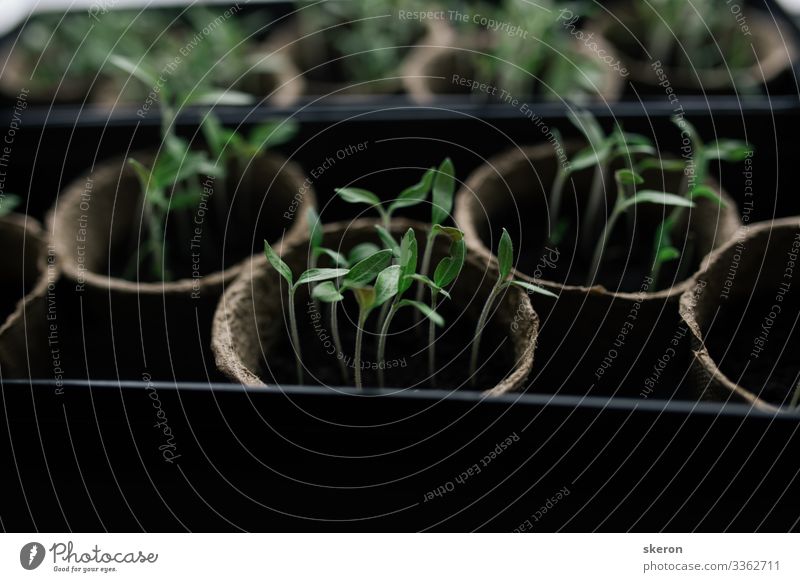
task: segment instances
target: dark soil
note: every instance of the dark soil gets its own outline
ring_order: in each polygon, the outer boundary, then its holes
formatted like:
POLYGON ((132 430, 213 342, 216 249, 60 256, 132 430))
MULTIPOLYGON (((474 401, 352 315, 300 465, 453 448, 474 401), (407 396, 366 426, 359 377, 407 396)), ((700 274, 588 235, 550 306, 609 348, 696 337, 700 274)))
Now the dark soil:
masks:
MULTIPOLYGON (((387 343, 386 362, 395 364, 385 372, 385 387, 425 389, 433 387, 427 372, 427 319, 422 319, 418 325, 414 325, 414 312, 405 307, 395 316, 387 343)), ((439 309, 447 323, 445 329, 437 329, 436 358, 438 369, 436 387, 442 389, 470 389, 468 371, 469 367, 470 345, 477 319, 477 314, 461 312, 454 305, 444 305, 439 309)), ((305 367, 305 384, 314 385, 340 386, 344 384, 334 349, 326 346, 316 333, 307 299, 298 298, 297 313, 303 360, 305 367)), ((513 349, 510 338, 506 338, 500 329, 490 326, 483 335, 476 388, 482 390, 491 389, 514 369, 513 349)), ((268 355, 269 367, 262 376, 265 381, 288 385, 297 383, 294 357, 286 331, 282 342, 268 355)), ((348 370, 348 385, 354 385, 354 371, 352 359, 354 351, 357 309, 348 299, 345 309, 340 308, 338 317, 348 370)), ((362 362, 376 362, 376 337, 374 333, 379 309, 371 314, 364 336, 362 362)), ((363 380, 364 386, 377 387, 377 372, 364 368, 363 380)), ((324 328, 319 332, 330 336, 329 311, 323 304, 322 309, 323 316, 318 325, 324 328)))
POLYGON ((744 306, 729 306, 720 310, 707 335, 706 344, 710 354, 721 370, 730 380, 749 390, 763 399, 777 405, 790 401, 800 377, 800 305, 797 290, 788 293, 783 301, 776 301, 776 294, 760 293, 754 297, 749 307, 743 312, 744 306), (779 304, 782 309, 770 326, 768 319, 774 304, 779 304), (763 351, 755 352, 756 340, 764 340, 763 351), (765 325, 770 329, 767 334, 761 327, 765 325))

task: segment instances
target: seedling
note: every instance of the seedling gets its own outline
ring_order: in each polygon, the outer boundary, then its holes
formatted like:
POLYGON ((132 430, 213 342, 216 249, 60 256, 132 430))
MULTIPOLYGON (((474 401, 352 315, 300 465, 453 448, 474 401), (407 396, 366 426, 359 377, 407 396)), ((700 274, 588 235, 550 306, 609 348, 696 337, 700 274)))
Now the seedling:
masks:
MULTIPOLYGON (((671 164, 669 169, 683 170, 686 177, 681 187, 680 194, 688 200, 695 200, 706 197, 724 208, 725 203, 707 184, 711 162, 715 160, 731 162, 742 161, 752 154, 753 148, 748 143, 739 140, 721 139, 705 144, 694 126, 682 117, 674 116, 671 121, 690 139, 691 153, 684 165, 679 162, 671 164)), ((651 273, 655 286, 663 264, 681 257, 681 253, 672 243, 672 234, 678 225, 685 207, 677 205, 658 227, 654 239, 653 263, 651 273)), ((688 261, 683 264, 689 265, 688 261)))
POLYGON ((588 111, 580 111, 568 110, 568 116, 573 125, 583 134, 588 143, 588 147, 580 151, 571 159, 567 169, 561 168, 556 178, 551 195, 551 205, 556 222, 560 208, 561 191, 567 174, 595 166, 595 171, 584 215, 586 221, 584 243, 584 249, 587 251, 595 233, 599 231, 599 223, 604 195, 604 186, 610 166, 616 159, 625 158, 630 166, 634 155, 655 155, 656 151, 649 139, 644 136, 626 133, 618 123, 610 134, 606 135, 594 116, 588 111))
POLYGON ((694 202, 681 196, 660 191, 648 190, 635 191, 635 187, 645 181, 638 173, 630 169, 622 169, 615 172, 615 181, 617 185, 617 192, 614 206, 600 236, 599 241, 596 246, 587 280, 587 285, 592 285, 598 274, 601 261, 607 247, 608 241, 616 223, 621 216, 631 211, 640 204, 657 204, 665 206, 683 207, 694 208, 694 202), (628 196, 628 187, 633 187, 635 194, 628 196))
MULTIPOLYGON (((434 325, 443 326, 445 321, 435 312, 435 307, 430 307, 420 301, 403 299, 404 293, 408 291, 413 284, 415 280, 448 297, 447 292, 425 276, 416 273, 418 254, 418 247, 414 230, 409 228, 401 241, 398 265, 395 265, 387 271, 385 285, 387 292, 393 290, 391 303, 378 335, 377 359, 379 364, 384 361, 386 341, 391 323, 398 311, 404 307, 412 307, 430 319, 434 325)), ((378 374, 379 387, 384 385, 384 378, 383 369, 379 365, 378 374)))
POLYGON ((482 335, 492 309, 502 292, 511 286, 519 287, 531 293, 537 293, 552 297, 557 297, 553 293, 537 285, 510 278, 513 261, 513 244, 507 230, 503 228, 498 250, 498 277, 484 305, 480 314, 472 344, 470 364, 470 382, 474 387, 477 382, 476 371, 482 335))
POLYGON ((293 349, 295 357, 297 378, 299 384, 303 384, 303 369, 300 343, 296 317, 295 302, 295 295, 297 290, 301 285, 306 284, 327 281, 348 275, 351 270, 338 268, 315 268, 309 269, 302 273, 295 282, 290 268, 280 257, 265 239, 264 244, 265 256, 271 265, 288 284, 288 303, 290 323, 290 330, 293 349))
MULTIPOLYGON (((464 265, 466 253, 466 246, 463 232, 455 228, 443 227, 437 225, 433 228, 439 229, 451 239, 449 255, 443 258, 436 267, 432 281, 422 278, 426 285, 430 290, 430 309, 434 313, 438 306, 439 296, 447 292, 442 291, 456 280, 464 265)), ((428 369, 431 385, 436 387, 436 321, 429 317, 428 338, 428 369)))
POLYGON ((393 215, 398 209, 410 207, 425 201, 431 188, 435 169, 431 168, 426 172, 418 183, 405 189, 395 200, 385 206, 377 195, 370 191, 359 188, 339 188, 335 191, 345 202, 357 204, 366 204, 375 208, 380 216, 384 228, 388 229, 393 215))
MULTIPOLYGON (((397 289, 396 283, 391 274, 393 269, 389 265, 392 259, 392 253, 388 250, 381 250, 361 260, 346 272, 342 280, 341 287, 337 289, 332 283, 328 285, 324 284, 318 285, 312 292, 313 297, 321 301, 331 304, 332 313, 336 313, 336 304, 344 299, 343 292, 350 290, 355 298, 359 308, 358 322, 356 331, 354 365, 356 388, 363 388, 362 382, 361 365, 364 328, 368 317, 373 310, 392 298, 397 289)), ((338 335, 337 322, 334 318, 331 325, 337 330, 333 333, 338 335)))
POLYGON ((3 195, 0 195, 0 217, 6 216, 12 212, 19 204, 21 202, 20 198, 16 195, 12 194, 7 194, 3 195))

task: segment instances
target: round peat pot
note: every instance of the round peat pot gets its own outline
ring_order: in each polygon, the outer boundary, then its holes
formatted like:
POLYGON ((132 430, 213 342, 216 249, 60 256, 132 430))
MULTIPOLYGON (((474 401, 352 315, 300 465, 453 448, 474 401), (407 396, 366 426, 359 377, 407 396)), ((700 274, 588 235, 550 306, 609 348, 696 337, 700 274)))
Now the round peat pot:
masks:
POLYGON ((683 294, 680 301, 680 313, 690 330, 693 350, 692 377, 694 390, 705 398, 745 402, 761 409, 773 411, 778 407, 791 405, 800 381, 800 361, 797 356, 800 345, 800 289, 796 281, 800 276, 800 216, 744 226, 735 238, 708 258, 703 269, 696 274, 694 286, 683 294))
MULTIPOLYGON (((62 264, 64 273, 72 282, 86 328, 87 354, 95 377, 119 375, 160 379, 207 379, 211 362, 200 358, 210 339, 211 318, 224 286, 239 274, 243 260, 262 249, 264 239, 275 242, 300 238, 307 232, 306 210, 315 204, 315 197, 298 167, 278 155, 271 153, 251 159, 246 168, 229 168, 227 180, 201 179, 203 194, 198 204, 168 213, 164 224, 151 224, 133 168, 122 158, 100 163, 91 173, 73 183, 59 197, 47 217, 54 249, 62 264), (150 228, 163 229, 165 243, 162 257, 167 257, 171 281, 159 281, 148 245, 150 228)), ((147 164, 152 163, 153 153, 131 156, 147 164)))
MULTIPOLYGON (((214 318, 213 349, 218 367, 228 377, 247 385, 272 386, 297 383, 294 354, 288 332, 286 283, 262 256, 252 261, 240 278, 226 290, 214 318)), ((538 329, 538 320, 527 293, 517 288, 509 288, 498 303, 482 337, 479 365, 475 385, 491 395, 523 389, 532 364, 538 329)), ((450 290, 452 298, 440 303, 437 312, 445 319, 445 326, 436 330, 436 387, 450 390, 468 387, 470 347, 479 315, 498 274, 476 254, 469 252, 463 269, 450 290)), ((296 307, 305 382, 321 385, 353 385, 354 338, 357 327, 357 307, 350 297, 339 304, 338 321, 343 353, 338 352, 332 339, 329 307, 324 304, 318 307, 309 298, 308 288, 303 287, 296 294, 296 307), (343 378, 339 360, 344 361, 347 381, 343 378)), ((434 385, 428 371, 428 320, 416 318, 410 308, 404 308, 393 321, 387 338, 385 359, 377 363, 377 308, 367 321, 364 333, 362 367, 365 386, 376 386, 377 368, 385 368, 385 385, 394 388, 426 388, 434 385)), ((356 245, 367 242, 379 244, 374 221, 361 219, 350 223, 333 223, 324 228, 324 245, 345 254, 356 245)), ((309 251, 306 243, 284 246, 282 257, 296 276, 307 268, 309 251)), ((396 219, 391 226, 391 231, 397 239, 410 228, 414 229, 422 252, 427 225, 396 219)), ((449 242, 437 236, 432 265, 448 253, 449 242)), ((413 297, 414 286, 405 294, 413 297)))
MULTIPOLYGON (((492 54, 491 37, 487 35, 457 36, 452 32, 438 36, 435 41, 419 47, 409 58, 403 70, 403 83, 412 100, 421 105, 430 104, 437 96, 457 94, 469 94, 473 88, 461 83, 482 78, 476 69, 475 58, 483 54, 492 54)), ((602 62, 597 64, 601 75, 590 93, 593 98, 606 102, 618 100, 623 90, 624 77, 602 62)), ((557 95, 541 83, 535 75, 531 74, 531 93, 551 100, 558 99, 575 98, 575 95, 557 95)), ((492 79, 483 79, 484 88, 475 87, 486 95, 490 92, 498 100, 497 90, 492 79)), ((614 56, 613 48, 599 36, 594 41, 604 55, 614 56)), ((583 43, 575 41, 575 50, 589 58, 598 58, 583 43)), ((576 68, 573 75, 577 78, 582 73, 576 68)), ((554 52, 552 58, 567 58, 554 52)))
MULTIPOLYGON (((729 94, 733 92, 751 92, 773 81, 790 68, 796 49, 792 40, 793 36, 771 17, 758 10, 747 10, 743 12, 748 28, 747 38, 752 44, 752 50, 748 45, 747 54, 757 56, 753 63, 744 68, 734 69, 722 59, 728 54, 722 39, 711 39, 707 46, 697 49, 718 54, 722 62, 715 68, 677 67, 657 60, 651 61, 641 48, 649 41, 648 34, 638 34, 632 15, 622 9, 613 16, 602 14, 588 26, 589 31, 608 39, 620 55, 630 73, 629 78, 638 93, 646 92, 662 95, 669 89, 679 93, 729 94), (719 42, 719 47, 711 42, 719 42)), ((744 34, 744 31, 732 30, 731 35, 744 34)), ((734 16, 731 16, 731 26, 736 26, 734 16)))
POLYGON ((52 353, 48 341, 49 325, 55 321, 48 317, 48 301, 53 299, 59 274, 54 255, 49 254, 38 222, 26 216, 13 214, 0 218, 0 246, 3 250, 3 268, 0 272, 0 375, 3 379, 22 378, 52 378, 59 361, 57 341, 52 345, 56 348, 52 353))
MULTIPOLYGON (((718 192, 726 206, 705 198, 697 200, 697 207, 684 211, 673 241, 685 254, 662 269, 659 287, 655 286, 649 272, 653 234, 670 210, 655 204, 639 205, 628 223, 622 218, 612 234, 600 267, 597 286, 585 286, 594 247, 585 248, 585 237, 578 238, 577 224, 586 229, 584 213, 595 169, 576 172, 565 187, 561 215, 570 223, 558 244, 550 242, 549 194, 560 161, 550 143, 502 153, 474 171, 457 195, 455 218, 470 246, 491 262, 497 261, 492 253, 505 227, 520 250, 516 266, 520 278, 540 285, 554 292, 559 298, 537 297, 536 307, 542 321, 536 367, 532 375, 534 388, 539 391, 641 395, 643 385, 651 389, 669 386, 668 373, 676 374, 676 386, 683 374, 680 365, 688 366, 688 342, 680 334, 677 302, 680 294, 690 286, 689 275, 699 267, 703 256, 732 237, 740 223, 734 202, 723 192, 718 192), (664 365, 664 353, 670 353, 669 366, 664 365), (680 346, 671 345, 674 338, 680 346)), ((682 173, 647 172, 642 187, 677 192, 682 173)), ((613 205, 615 186, 606 183, 606 205, 613 205)), ((576 150, 577 144, 567 143, 564 148, 567 155, 576 150)), ((605 216, 609 208, 599 210, 605 216)))

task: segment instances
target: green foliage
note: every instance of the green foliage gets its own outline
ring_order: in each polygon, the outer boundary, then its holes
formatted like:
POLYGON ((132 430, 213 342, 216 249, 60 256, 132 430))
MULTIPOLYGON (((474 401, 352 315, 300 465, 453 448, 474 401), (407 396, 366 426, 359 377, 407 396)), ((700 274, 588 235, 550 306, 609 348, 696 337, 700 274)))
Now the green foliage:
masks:
POLYGON ((21 202, 19 196, 12 194, 6 194, 0 197, 0 217, 6 216, 12 212, 21 202))

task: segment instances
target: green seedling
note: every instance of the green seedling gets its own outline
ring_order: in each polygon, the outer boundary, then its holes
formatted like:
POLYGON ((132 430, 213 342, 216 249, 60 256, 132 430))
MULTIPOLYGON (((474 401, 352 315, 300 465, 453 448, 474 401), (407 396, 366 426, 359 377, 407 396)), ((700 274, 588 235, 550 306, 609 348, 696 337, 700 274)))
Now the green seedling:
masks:
POLYGON ((18 195, 10 194, 7 194, 0 196, 0 218, 8 215, 20 204, 21 200, 18 195))
MULTIPOLYGON (((378 336, 377 359, 379 363, 384 361, 387 336, 393 319, 399 310, 405 307, 411 307, 429 318, 434 325, 443 326, 445 321, 435 312, 435 308, 430 307, 420 301, 403 299, 403 295, 408 291, 415 281, 434 289, 440 294, 449 297, 447 292, 425 276, 417 273, 418 246, 413 229, 409 228, 401 242, 398 264, 388 269, 385 278, 385 288, 388 292, 392 292, 390 306, 381 326, 378 336)), ((382 369, 379 365, 378 376, 379 386, 384 387, 384 374, 382 369)))
MULTIPOLYGON (((539 92, 545 99, 561 101, 565 99, 580 101, 597 92, 597 88, 601 83, 603 73, 602 66, 597 60, 579 50, 579 45, 566 29, 554 21, 552 16, 558 12, 557 0, 539 0, 535 3, 512 0, 502 0, 495 4, 482 4, 482 14, 499 23, 513 23, 529 34, 524 38, 499 31, 491 32, 492 43, 490 49, 475 54, 476 78, 487 80, 502 88, 510 95, 519 96, 530 95, 535 83, 539 85, 539 92)), ((480 28, 471 21, 461 25, 477 38, 487 33, 486 29, 480 28)))
POLYGON ((341 199, 349 203, 364 204, 374 207, 380 216, 384 229, 388 229, 393 215, 398 209, 414 206, 425 201, 432 186, 435 169, 430 168, 423 176, 420 182, 403 190, 398 197, 387 205, 381 202, 380 198, 372 192, 361 188, 339 188, 335 191, 341 199))
POLYGON ((511 274, 513 262, 513 244, 507 231, 504 227, 500 240, 498 251, 498 278, 493 286, 480 314, 472 343, 470 363, 470 382, 474 387, 477 382, 477 365, 482 335, 493 307, 503 291, 512 286, 520 287, 530 293, 537 293, 556 298, 556 295, 541 287, 533 284, 511 278, 511 274))
MULTIPOLYGON (((356 333, 354 362, 356 388, 363 388, 361 369, 363 334, 367 319, 372 311, 390 299, 396 291, 396 287, 390 274, 392 270, 390 266, 392 259, 392 253, 388 250, 381 250, 361 260, 348 270, 338 288, 331 282, 318 285, 312 292, 313 298, 331 304, 332 313, 336 312, 336 305, 344 299, 344 292, 349 290, 353 293, 359 309, 358 322, 356 333)), ((338 325, 334 316, 331 324, 335 331, 338 336, 338 325)))
POLYGON ((347 269, 335 268, 314 268, 306 270, 295 281, 290 268, 280 257, 265 239, 264 244, 265 256, 270 264, 287 283, 288 287, 288 300, 291 340, 295 358, 297 378, 299 384, 303 384, 303 368, 300 342, 296 316, 295 301, 296 290, 302 285, 334 280, 347 275, 352 271, 347 269))
MULTIPOLYGON (((423 281, 430 290, 430 312, 435 312, 438 306, 439 298, 444 293, 444 289, 454 283, 463 268, 466 256, 466 246, 463 232, 455 228, 434 226, 450 238, 451 242, 448 256, 441 259, 434 271, 433 280, 428 280, 423 277, 423 281)), ((428 337, 428 369, 431 386, 436 387, 436 322, 433 318, 429 318, 428 337)))
POLYGON ((582 110, 578 111, 570 110, 568 116, 573 125, 583 134, 589 145, 575 154, 566 170, 562 168, 556 178, 551 195, 551 204, 557 221, 560 207, 560 197, 567 171, 571 173, 595 166, 595 170, 584 214, 586 222, 584 231, 588 236, 583 237, 584 251, 588 253, 594 234, 600 230, 599 225, 604 197, 604 188, 611 163, 620 158, 624 158, 630 166, 634 155, 654 156, 657 152, 649 139, 644 136, 626 133, 618 123, 610 134, 606 135, 596 118, 588 111, 582 110))
POLYGON ((587 281, 587 285, 593 284, 599 272, 600 265, 611 234, 619 218, 632 210, 640 204, 656 204, 664 206, 685 207, 694 207, 694 202, 682 196, 654 190, 644 190, 636 191, 636 186, 641 184, 645 181, 639 174, 630 169, 622 169, 615 172, 615 181, 617 185, 617 193, 614 206, 600 236, 600 240, 596 245, 587 281), (633 188, 633 195, 628 195, 629 187, 633 188))
MULTIPOLYGON (((753 149, 747 142, 728 139, 717 139, 705 145, 694 126, 682 117, 676 116, 671 120, 689 139, 691 152, 684 164, 677 160, 669 160, 667 169, 684 171, 685 177, 679 194, 692 201, 705 197, 724 208, 724 202, 708 184, 710 166, 712 161, 740 162, 752 155, 753 149)), ((659 277, 662 266, 666 263, 679 258, 682 254, 672 243, 672 235, 680 222, 685 206, 676 206, 657 228, 653 245, 653 260, 651 274, 655 286, 659 277)), ((688 265, 689 261, 683 263, 688 265)))

